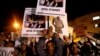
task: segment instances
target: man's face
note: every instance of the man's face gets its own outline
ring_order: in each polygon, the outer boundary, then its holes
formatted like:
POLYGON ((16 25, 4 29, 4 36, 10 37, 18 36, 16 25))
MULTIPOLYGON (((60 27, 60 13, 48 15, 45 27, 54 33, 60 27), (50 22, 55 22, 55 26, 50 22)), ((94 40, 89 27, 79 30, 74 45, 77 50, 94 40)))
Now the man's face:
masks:
POLYGON ((51 37, 53 36, 53 32, 51 31, 50 30, 48 34, 50 38, 51 37))
POLYGON ((26 50, 26 46, 28 45, 24 44, 21 46, 22 51, 25 51, 26 50))

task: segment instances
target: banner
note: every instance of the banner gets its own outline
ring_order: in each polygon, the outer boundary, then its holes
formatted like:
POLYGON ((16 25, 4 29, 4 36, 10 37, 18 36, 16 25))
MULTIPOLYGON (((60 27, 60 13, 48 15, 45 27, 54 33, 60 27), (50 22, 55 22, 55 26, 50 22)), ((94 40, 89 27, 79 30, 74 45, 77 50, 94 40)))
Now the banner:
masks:
POLYGON ((12 52, 14 52, 14 48, 10 47, 0 47, 0 56, 12 56, 12 52))
POLYGON ((48 27, 48 19, 47 21, 46 16, 36 15, 35 14, 36 9, 34 8, 25 8, 24 19, 23 20, 22 33, 22 37, 40 37, 44 34, 42 34, 42 30, 49 28, 48 27))
POLYGON ((57 32, 63 35, 69 36, 68 28, 67 15, 65 14, 67 16, 51 16, 47 17, 49 18, 49 26, 52 26, 54 30, 52 31, 57 32))
POLYGON ((67 0, 38 0, 37 5, 36 11, 36 15, 48 15, 46 16, 53 15, 53 16, 56 15, 61 16, 65 16, 65 9, 66 5, 65 7, 66 1, 67 0))

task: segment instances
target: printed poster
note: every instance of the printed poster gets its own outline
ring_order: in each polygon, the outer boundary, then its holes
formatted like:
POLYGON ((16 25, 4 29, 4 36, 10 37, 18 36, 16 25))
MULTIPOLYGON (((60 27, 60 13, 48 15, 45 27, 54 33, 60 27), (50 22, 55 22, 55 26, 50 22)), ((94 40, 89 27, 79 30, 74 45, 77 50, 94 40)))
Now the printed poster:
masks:
POLYGON ((65 14, 67 16, 51 16, 47 17, 49 18, 49 26, 52 26, 53 27, 53 31, 59 33, 63 35, 69 36, 68 28, 67 15, 65 14))
POLYGON ((66 3, 66 0, 38 0, 37 5, 36 11, 36 15, 48 15, 46 16, 53 15, 53 16, 56 15, 61 16, 65 16, 65 9, 66 5, 65 7, 66 3))
POLYGON ((22 37, 41 37, 42 35, 42 30, 49 28, 48 27, 48 19, 47 21, 46 16, 39 15, 35 15, 35 13, 36 9, 34 8, 25 8, 24 19, 23 20, 22 33, 22 37))
POLYGON ((0 47, 0 56, 12 56, 13 51, 14 53, 14 48, 10 47, 0 47))

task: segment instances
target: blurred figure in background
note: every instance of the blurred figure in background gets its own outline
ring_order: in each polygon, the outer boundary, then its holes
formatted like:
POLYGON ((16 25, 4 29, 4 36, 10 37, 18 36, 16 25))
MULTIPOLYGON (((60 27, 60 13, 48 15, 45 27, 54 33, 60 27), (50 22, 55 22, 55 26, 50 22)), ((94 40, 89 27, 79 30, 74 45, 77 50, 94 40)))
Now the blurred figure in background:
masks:
POLYGON ((24 43, 22 43, 20 49, 19 48, 19 52, 18 56, 32 56, 32 50, 29 48, 31 47, 29 47, 24 43))
POLYGON ((70 46, 70 55, 73 56, 80 56, 80 51, 78 47, 77 43, 71 43, 70 46))
POLYGON ((70 48, 69 47, 71 46, 69 46, 71 42, 69 41, 71 41, 67 36, 63 36, 64 41, 63 39, 64 43, 63 52, 62 56, 70 56, 70 48))
POLYGON ((5 39, 7 38, 2 35, 0 35, 0 47, 4 47, 6 43, 4 42, 6 42, 5 39))
POLYGON ((91 43, 87 42, 85 42, 83 46, 81 48, 81 55, 84 56, 95 56, 93 52, 92 46, 91 43))
POLYGON ((15 43, 14 41, 10 41, 6 42, 6 45, 4 46, 9 47, 14 47, 15 43))

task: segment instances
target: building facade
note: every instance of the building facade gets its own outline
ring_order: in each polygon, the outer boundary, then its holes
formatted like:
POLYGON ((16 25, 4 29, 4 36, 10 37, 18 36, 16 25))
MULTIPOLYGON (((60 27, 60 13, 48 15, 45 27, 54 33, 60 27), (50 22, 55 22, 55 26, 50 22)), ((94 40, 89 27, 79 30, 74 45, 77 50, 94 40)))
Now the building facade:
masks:
POLYGON ((73 27, 74 29, 74 33, 75 31, 77 35, 83 35, 88 32, 96 33, 100 33, 100 11, 98 12, 96 12, 82 16, 73 20, 69 22, 69 26, 73 27), (93 20, 94 17, 98 16, 99 16, 98 20, 93 20))

